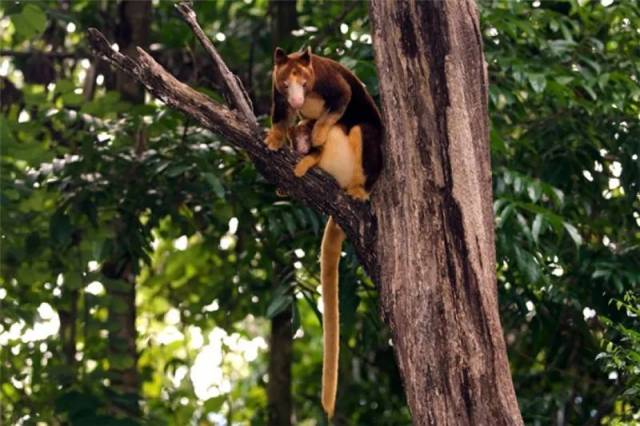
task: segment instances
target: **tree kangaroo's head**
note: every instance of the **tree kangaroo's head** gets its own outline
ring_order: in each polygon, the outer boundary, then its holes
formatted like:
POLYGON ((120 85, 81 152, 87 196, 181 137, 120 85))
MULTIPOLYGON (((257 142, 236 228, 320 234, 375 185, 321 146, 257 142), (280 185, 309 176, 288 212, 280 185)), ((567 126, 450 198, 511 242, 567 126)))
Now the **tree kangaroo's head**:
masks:
POLYGON ((310 47, 305 50, 287 55, 279 46, 274 52, 274 64, 273 77, 276 90, 284 96, 292 109, 300 109, 304 103, 306 95, 312 90, 315 80, 315 75, 312 63, 312 56, 310 47))
POLYGON ((293 146, 296 152, 301 155, 305 155, 309 153, 311 149, 312 145, 311 140, 311 134, 313 127, 315 123, 315 120, 306 120, 301 122, 296 126, 290 127, 288 130, 288 135, 289 139, 293 144, 293 146))

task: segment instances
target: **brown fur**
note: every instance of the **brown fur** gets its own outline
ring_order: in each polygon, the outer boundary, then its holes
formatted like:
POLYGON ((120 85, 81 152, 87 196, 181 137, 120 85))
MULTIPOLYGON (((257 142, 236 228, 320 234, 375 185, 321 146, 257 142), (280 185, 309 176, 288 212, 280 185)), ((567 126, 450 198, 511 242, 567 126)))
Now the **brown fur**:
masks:
MULTIPOLYGON (((294 169, 294 174, 300 178, 311 168, 317 166, 333 176, 347 193, 356 199, 365 200, 382 167, 381 148, 383 129, 380 114, 373 100, 357 77, 342 65, 330 59, 311 54, 310 50, 287 55, 280 49, 276 49, 274 56, 272 123, 266 142, 271 149, 279 149, 287 135, 298 153, 304 155, 294 169), (291 93, 300 94, 300 85, 303 89, 304 103, 295 111, 287 99, 293 99, 291 104, 299 106, 300 99, 291 93), (296 113, 307 120, 292 129, 292 116, 296 113), (289 87, 296 87, 297 92, 289 91, 289 87)), ((321 249, 321 279, 324 305, 323 328, 324 347, 322 385, 322 404, 330 419, 334 413, 337 390, 340 333, 339 328, 338 269, 342 245, 345 234, 330 216, 325 228, 321 249)))
POLYGON ((322 405, 330 419, 334 414, 338 376, 339 354, 339 322, 338 267, 340 259, 342 244, 345 237, 344 233, 331 217, 327 220, 321 247, 321 273, 323 308, 323 343, 324 347, 323 356, 322 395, 322 405))
POLYGON ((297 112, 305 118, 316 120, 313 130, 312 142, 315 147, 325 144, 328 132, 333 124, 343 125, 347 135, 356 124, 362 127, 362 164, 365 177, 365 186, 368 192, 377 178, 382 167, 381 145, 384 131, 380 114, 373 100, 360 80, 349 70, 337 62, 330 59, 312 54, 308 50, 287 55, 280 48, 274 53, 272 122, 272 127, 267 138, 268 145, 274 149, 280 148, 288 130, 292 125, 297 112), (295 111, 287 104, 285 83, 291 84, 305 82, 305 104, 300 111, 295 111), (311 107, 321 103, 320 113, 311 107), (317 112, 311 116, 303 116, 307 112, 317 112))

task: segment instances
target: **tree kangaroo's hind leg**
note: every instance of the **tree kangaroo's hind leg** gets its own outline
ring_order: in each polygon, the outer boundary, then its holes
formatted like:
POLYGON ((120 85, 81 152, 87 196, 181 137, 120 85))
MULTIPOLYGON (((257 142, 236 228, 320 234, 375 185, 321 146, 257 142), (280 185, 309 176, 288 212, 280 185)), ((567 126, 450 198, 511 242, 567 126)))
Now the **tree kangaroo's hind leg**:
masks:
POLYGON ((294 171, 294 175, 297 177, 301 177, 305 175, 309 169, 317 165, 320 160, 321 155, 318 153, 313 153, 303 157, 296 165, 294 171))
POLYGON ((363 201, 368 199, 369 195, 364 186, 366 181, 366 177, 364 174, 362 162, 362 150, 363 146, 362 139, 362 130, 360 126, 353 126, 350 131, 348 137, 349 144, 354 154, 354 169, 353 178, 345 190, 352 197, 363 201))

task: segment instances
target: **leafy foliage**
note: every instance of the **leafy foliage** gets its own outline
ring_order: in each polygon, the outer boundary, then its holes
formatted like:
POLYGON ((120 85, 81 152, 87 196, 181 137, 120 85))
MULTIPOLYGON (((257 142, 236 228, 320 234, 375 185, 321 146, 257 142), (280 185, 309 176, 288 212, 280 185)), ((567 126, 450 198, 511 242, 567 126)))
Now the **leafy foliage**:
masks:
POLYGON ((615 412, 624 420, 638 415, 639 401, 621 397, 633 384, 632 375, 614 380, 594 359, 607 343, 605 336, 617 327, 638 328, 637 317, 612 309, 611 301, 637 292, 640 281, 640 238, 638 137, 639 61, 631 52, 638 49, 637 27, 640 22, 640 10, 636 2, 620 2, 607 7, 597 2, 486 2, 482 8, 491 86, 492 131, 499 282, 504 321, 516 389, 526 422, 545 425, 558 418, 569 424, 599 423, 623 399, 631 405, 615 412), (611 316, 612 322, 607 325, 592 319, 596 314, 611 316))

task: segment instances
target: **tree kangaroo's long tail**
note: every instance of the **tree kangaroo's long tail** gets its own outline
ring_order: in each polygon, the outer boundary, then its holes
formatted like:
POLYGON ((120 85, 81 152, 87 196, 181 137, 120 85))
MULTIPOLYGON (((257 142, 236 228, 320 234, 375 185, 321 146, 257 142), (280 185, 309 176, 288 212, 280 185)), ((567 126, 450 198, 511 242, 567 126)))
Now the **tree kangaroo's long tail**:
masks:
POLYGON ((342 246, 345 236, 344 232, 335 222, 332 217, 329 217, 324 232, 321 248, 321 276, 323 307, 323 339, 324 343, 322 385, 322 405, 330 419, 334 413, 337 390, 339 351, 339 309, 338 286, 338 270, 342 246))

